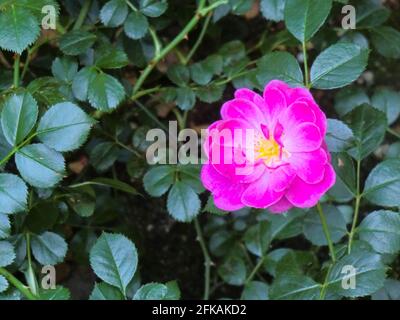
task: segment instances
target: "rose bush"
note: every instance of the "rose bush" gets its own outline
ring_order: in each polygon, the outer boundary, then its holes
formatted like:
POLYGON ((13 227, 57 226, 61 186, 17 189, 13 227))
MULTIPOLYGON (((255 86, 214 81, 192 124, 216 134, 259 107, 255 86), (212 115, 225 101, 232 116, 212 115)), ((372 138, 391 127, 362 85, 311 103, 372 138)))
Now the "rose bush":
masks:
POLYGON ((400 3, 395 0, 191 0, 9 0, 0 2, 0 299, 91 299, 95 300, 208 299, 399 299, 400 217, 400 92, 400 3), (201 148, 211 161, 205 163, 163 162, 164 158, 197 159, 201 148), (227 132, 237 145, 218 137, 219 132, 227 132), (235 129, 253 132, 247 141, 235 129), (209 128, 205 142, 197 139, 203 129, 209 128), (177 121, 180 134, 171 129, 170 121, 177 121), (150 158, 145 156, 158 144, 162 145, 150 158))

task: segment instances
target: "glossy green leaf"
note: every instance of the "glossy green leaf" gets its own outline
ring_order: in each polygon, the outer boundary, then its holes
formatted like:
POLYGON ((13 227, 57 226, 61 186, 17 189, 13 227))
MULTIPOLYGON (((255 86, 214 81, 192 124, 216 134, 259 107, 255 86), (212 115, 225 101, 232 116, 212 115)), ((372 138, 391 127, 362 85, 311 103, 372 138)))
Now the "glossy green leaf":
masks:
POLYGON ((373 28, 371 31, 371 36, 372 42, 374 46, 379 53, 385 57, 392 58, 396 58, 394 59, 400 58, 400 31, 388 26, 380 26, 382 27, 373 28))
POLYGON ((23 179, 31 185, 40 188, 48 188, 53 186, 62 180, 65 174, 65 165, 63 156, 55 150, 49 148, 43 144, 31 144, 20 149, 16 154, 15 159, 17 167, 23 179))
POLYGON ((371 294, 383 287, 385 279, 386 268, 383 264, 379 255, 365 251, 360 251, 346 255, 337 262, 332 268, 327 279, 327 293, 332 293, 346 297, 363 297, 371 294), (355 276, 356 283, 355 287, 344 288, 341 284, 348 283, 351 276, 355 276), (346 266, 352 266, 354 271, 355 272, 346 272, 346 266))
POLYGON ((69 57, 65 57, 61 58, 57 58, 53 61, 52 66, 52 72, 53 74, 58 80, 63 81, 68 83, 72 82, 74 78, 78 71, 78 66, 77 62, 73 59, 69 57))
POLYGON ((284 81, 293 86, 303 86, 303 75, 300 66, 295 57, 290 54, 286 52, 274 52, 268 54, 261 58, 258 64, 257 72, 256 76, 259 83, 263 88, 269 81, 276 79, 284 81))
POLYGON ((92 248, 90 252, 90 264, 97 276, 107 283, 118 288, 125 293, 127 286, 133 277, 137 267, 138 259, 137 251, 135 246, 129 239, 122 235, 116 234, 103 233, 92 248))
POLYGON ((115 27, 119 26, 123 24, 128 14, 128 7, 126 1, 122 0, 111 0, 106 3, 102 8, 100 12, 100 18, 102 23, 106 26, 111 27, 115 27))
POLYGON ((55 233, 51 232, 45 232, 40 235, 33 235, 31 241, 32 254, 39 263, 43 265, 55 265, 62 262, 66 255, 68 247, 66 241, 59 235, 55 233))
POLYGON ((138 289, 133 298, 133 300, 164 300, 168 293, 168 289, 166 285, 159 283, 150 283, 144 285, 138 289))
POLYGON ((236 256, 231 256, 223 262, 218 269, 218 273, 225 282, 231 285, 235 286, 239 286, 243 285, 246 279, 246 267, 244 261, 240 257, 236 256))
POLYGON ((74 30, 67 33, 61 37, 60 42, 60 48, 64 54, 74 56, 85 53, 90 47, 92 47, 96 40, 96 35, 87 31, 79 30, 74 30))
POLYGON ((389 89, 380 89, 375 92, 371 99, 371 105, 376 108, 380 110, 386 114, 388 120, 388 124, 390 125, 395 122, 398 118, 400 114, 400 93, 389 89))
POLYGON ((39 23, 37 19, 29 10, 15 5, 11 5, 6 10, 1 12, 0 17, 0 47, 3 49, 15 52, 20 54, 38 38, 40 33, 39 23))
POLYGON ((149 17, 155 18, 160 16, 167 10, 168 6, 168 2, 165 0, 140 0, 140 11, 144 14, 149 17))
POLYGON ((92 180, 80 183, 70 186, 68 187, 73 188, 78 188, 84 186, 90 185, 108 187, 134 195, 138 194, 137 190, 130 185, 122 181, 116 179, 106 178, 99 177, 92 180))
POLYGON ((103 172, 110 168, 114 163, 117 159, 119 150, 116 144, 112 142, 102 142, 98 144, 91 150, 90 155, 91 164, 95 167, 98 172, 103 172))
POLYGON ((0 293, 1 293, 8 289, 9 285, 9 284, 5 277, 1 275, 0 276, 0 293))
MULTIPOLYGON (((304 222, 303 228, 305 237, 315 245, 321 246, 328 244, 325 236, 320 218, 316 208, 311 209, 305 217, 304 222)), ((341 214, 335 206, 331 205, 321 205, 322 209, 326 218, 327 224, 333 243, 339 242, 347 233, 346 222, 341 214)))
POLYGON ((1 122, 3 133, 9 144, 16 146, 30 133, 36 122, 38 114, 38 105, 30 93, 22 93, 20 94, 15 94, 8 98, 4 103, 1 115, 1 122))
POLYGON ((96 283, 94 288, 91 294, 90 295, 89 300, 122 300, 124 299, 123 295, 119 289, 104 282, 100 282, 102 283, 96 283))
POLYGON ((321 285, 310 278, 302 275, 285 274, 281 276, 276 278, 275 279, 270 288, 270 298, 278 300, 317 300, 320 295, 321 285))
POLYGON ((10 221, 8 215, 0 213, 0 239, 5 239, 10 235, 11 227, 10 221))
POLYGON ((37 130, 39 139, 46 145, 58 151, 66 152, 74 150, 80 147, 86 140, 89 134, 91 128, 95 121, 91 118, 75 104, 68 102, 67 102, 54 105, 46 112, 40 120, 37 130))
POLYGON ((343 116, 351 111, 358 106, 365 104, 370 104, 370 100, 364 89, 359 87, 353 87, 349 86, 351 87, 346 87, 340 90, 335 96, 335 103, 334 107, 339 116, 343 116))
POLYGON ((198 196, 193 189, 181 181, 176 181, 173 186, 169 192, 167 202, 167 207, 168 211, 172 217, 178 221, 183 222, 189 222, 193 220, 198 214, 200 210, 201 204, 200 200, 198 196))
POLYGON ((261 0, 260 5, 260 7, 262 14, 266 19, 274 21, 280 21, 284 19, 284 11, 286 0, 261 0))
POLYGON ((176 102, 178 106, 181 110, 189 110, 193 108, 195 104, 196 100, 196 96, 193 90, 189 87, 182 87, 177 89, 176 88, 177 97, 176 102))
POLYGON ((269 300, 269 293, 268 295, 269 288, 268 284, 258 281, 250 281, 245 287, 243 291, 241 296, 241 300, 269 300))
POLYGON ((339 43, 331 46, 324 50, 315 60, 311 68, 311 86, 320 89, 332 89, 342 87, 349 84, 357 79, 365 69, 367 64, 369 51, 353 44, 347 43, 339 43))
POLYGON ((58 286, 54 289, 42 289, 40 292, 40 299, 43 300, 60 301, 65 300, 69 300, 71 295, 70 290, 62 286, 58 286))
POLYGON ((147 18, 140 12, 139 11, 135 11, 130 13, 125 21, 124 26, 124 30, 126 35, 130 38, 135 40, 143 38, 146 34, 148 30, 149 26, 147 18))
POLYGON ((165 166, 154 167, 147 172, 144 177, 143 180, 144 187, 147 193, 154 197, 159 197, 168 191, 168 190, 173 183, 175 175, 175 171, 174 167, 165 165, 165 166))
POLYGON ((328 119, 328 126, 326 135, 325 139, 328 146, 328 150, 331 152, 341 152, 347 149, 347 148, 351 143, 353 138, 353 134, 351 129, 347 125, 340 121, 335 119, 328 119))
POLYGON ((372 294, 372 300, 400 300, 400 281, 392 279, 387 279, 384 284, 384 287, 372 294))
POLYGON ((284 17, 287 29, 300 41, 308 41, 319 29, 322 26, 330 12, 332 4, 332 0, 292 0, 286 2, 284 13, 284 17))
POLYGON ((400 189, 400 159, 390 159, 380 163, 374 168, 370 172, 366 180, 363 193, 366 199, 367 199, 374 204, 382 206, 400 206, 400 199, 399 195, 400 189))
POLYGON ((0 267, 5 267, 13 263, 14 260, 16 256, 15 253, 13 245, 10 242, 6 241, 0 241, 0 267))
POLYGON ((247 248, 250 252, 260 257, 262 257, 267 251, 269 246, 272 239, 272 233, 270 223, 266 221, 262 221, 247 230, 244 236, 244 241, 247 248))
POLYGON ((392 211, 379 210, 371 213, 362 221, 357 230, 360 239, 370 244, 375 251, 379 253, 384 253, 393 254, 400 251, 400 214, 392 211))
POLYGON ((349 126, 352 130, 354 135, 354 146, 349 149, 348 152, 354 159, 363 159, 376 149, 382 142, 384 138, 387 126, 387 121, 384 113, 367 105, 361 105, 346 115, 345 119, 349 126))
POLYGON ((0 173, 0 212, 7 213, 7 214, 20 212, 25 210, 27 206, 27 200, 28 192, 27 187, 23 180, 17 176, 12 174, 4 173, 0 173))

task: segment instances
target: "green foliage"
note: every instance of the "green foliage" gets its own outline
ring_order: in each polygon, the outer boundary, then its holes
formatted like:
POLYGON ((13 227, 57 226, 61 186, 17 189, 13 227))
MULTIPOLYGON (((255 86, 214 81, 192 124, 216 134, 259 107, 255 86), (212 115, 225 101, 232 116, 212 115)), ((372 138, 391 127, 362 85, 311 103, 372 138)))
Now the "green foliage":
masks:
POLYGON ((45 300, 76 299, 76 279, 89 279, 79 273, 91 267, 93 282, 81 286, 83 295, 92 300, 168 300, 196 298, 259 300, 280 299, 399 299, 400 199, 400 118, 399 68, 400 48, 399 13, 394 3, 374 0, 203 0, 191 1, 163 0, 95 0, 91 1, 41 0, 0 0, 0 300, 40 299, 45 300), (161 162, 187 143, 169 136, 168 121, 178 120, 180 129, 194 129, 197 133, 219 119, 221 105, 234 97, 235 89, 248 88, 261 94, 270 80, 283 80, 290 86, 308 89, 327 118, 326 146, 336 174, 336 183, 321 199, 318 208, 293 208, 278 216, 263 208, 245 208, 232 212, 220 210, 201 182, 201 165, 161 162), (57 276, 56 289, 41 289, 41 266, 58 264, 56 272, 72 270, 69 278, 57 276), (166 144, 150 162, 146 153, 152 142, 145 138, 151 128, 165 133, 166 144), (341 29, 341 10, 346 3, 356 7, 356 30, 341 29), (53 5, 57 20, 53 30, 43 30, 44 5, 53 5), (346 266, 354 266, 356 286, 346 290, 342 282, 351 281, 351 276, 343 272, 346 266), (177 280, 163 283, 165 278, 177 280))

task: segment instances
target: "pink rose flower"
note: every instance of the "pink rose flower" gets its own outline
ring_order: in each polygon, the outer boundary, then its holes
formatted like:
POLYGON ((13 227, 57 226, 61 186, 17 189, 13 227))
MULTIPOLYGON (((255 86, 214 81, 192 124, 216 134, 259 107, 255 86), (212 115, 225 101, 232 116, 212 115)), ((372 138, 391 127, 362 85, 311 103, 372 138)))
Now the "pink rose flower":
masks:
POLYGON ((330 155, 324 141, 327 124, 326 118, 308 90, 304 88, 291 88, 284 82, 273 80, 266 86, 262 96, 248 89, 238 89, 233 100, 224 103, 221 110, 222 119, 212 124, 207 130, 208 135, 203 145, 208 161, 202 166, 201 179, 203 184, 213 195, 215 204, 218 208, 228 211, 238 210, 244 207, 266 208, 273 213, 281 213, 293 207, 308 208, 316 205, 323 194, 334 185, 336 176, 330 161, 330 155), (245 132, 252 132, 250 140, 245 132), (231 134, 231 139, 221 134, 231 134))

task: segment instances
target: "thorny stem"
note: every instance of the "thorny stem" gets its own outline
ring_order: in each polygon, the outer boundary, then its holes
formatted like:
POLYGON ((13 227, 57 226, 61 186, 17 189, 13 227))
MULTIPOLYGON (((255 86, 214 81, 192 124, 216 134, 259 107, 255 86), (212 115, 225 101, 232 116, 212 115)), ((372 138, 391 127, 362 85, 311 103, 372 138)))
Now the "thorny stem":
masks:
POLYGON ((203 298, 204 300, 208 300, 209 299, 210 289, 210 277, 211 259, 206 246, 202 232, 197 216, 194 220, 194 223, 197 235, 197 240, 199 241, 203 254, 205 262, 204 261, 205 266, 204 285, 204 294, 203 298))
POLYGON ((356 189, 356 192, 355 207, 352 225, 351 230, 349 234, 348 250, 348 254, 350 254, 355 231, 359 213, 360 203, 362 195, 360 193, 360 177, 361 165, 361 161, 359 158, 357 161, 356 189))
POLYGON ((196 42, 187 56, 184 61, 185 66, 191 59, 197 50, 201 43, 205 35, 210 22, 212 17, 212 12, 208 13, 207 18, 206 18, 199 36, 196 42))
POLYGON ((218 1, 207 7, 205 7, 206 0, 200 0, 197 10, 194 16, 176 37, 166 46, 161 50, 161 52, 152 59, 137 80, 133 89, 132 97, 135 97, 136 93, 140 90, 144 82, 160 60, 161 60, 181 42, 187 35, 198 23, 201 18, 205 16, 215 8, 220 5, 227 2, 226 0, 218 1))
POLYGON ((37 300, 37 297, 30 291, 28 287, 27 287, 22 283, 15 277, 4 268, 0 267, 0 275, 2 275, 13 285, 28 299, 31 300, 37 300))
POLYGON ((328 245, 331 257, 333 263, 335 263, 336 259, 336 257, 334 249, 329 230, 326 220, 326 219, 321 206, 319 202, 317 205, 317 210, 319 214, 321 221, 323 229, 328 245))
POLYGON ((80 29, 83 24, 85 20, 91 5, 92 0, 86 0, 82 7, 78 17, 74 25, 72 30, 76 30, 80 29))

